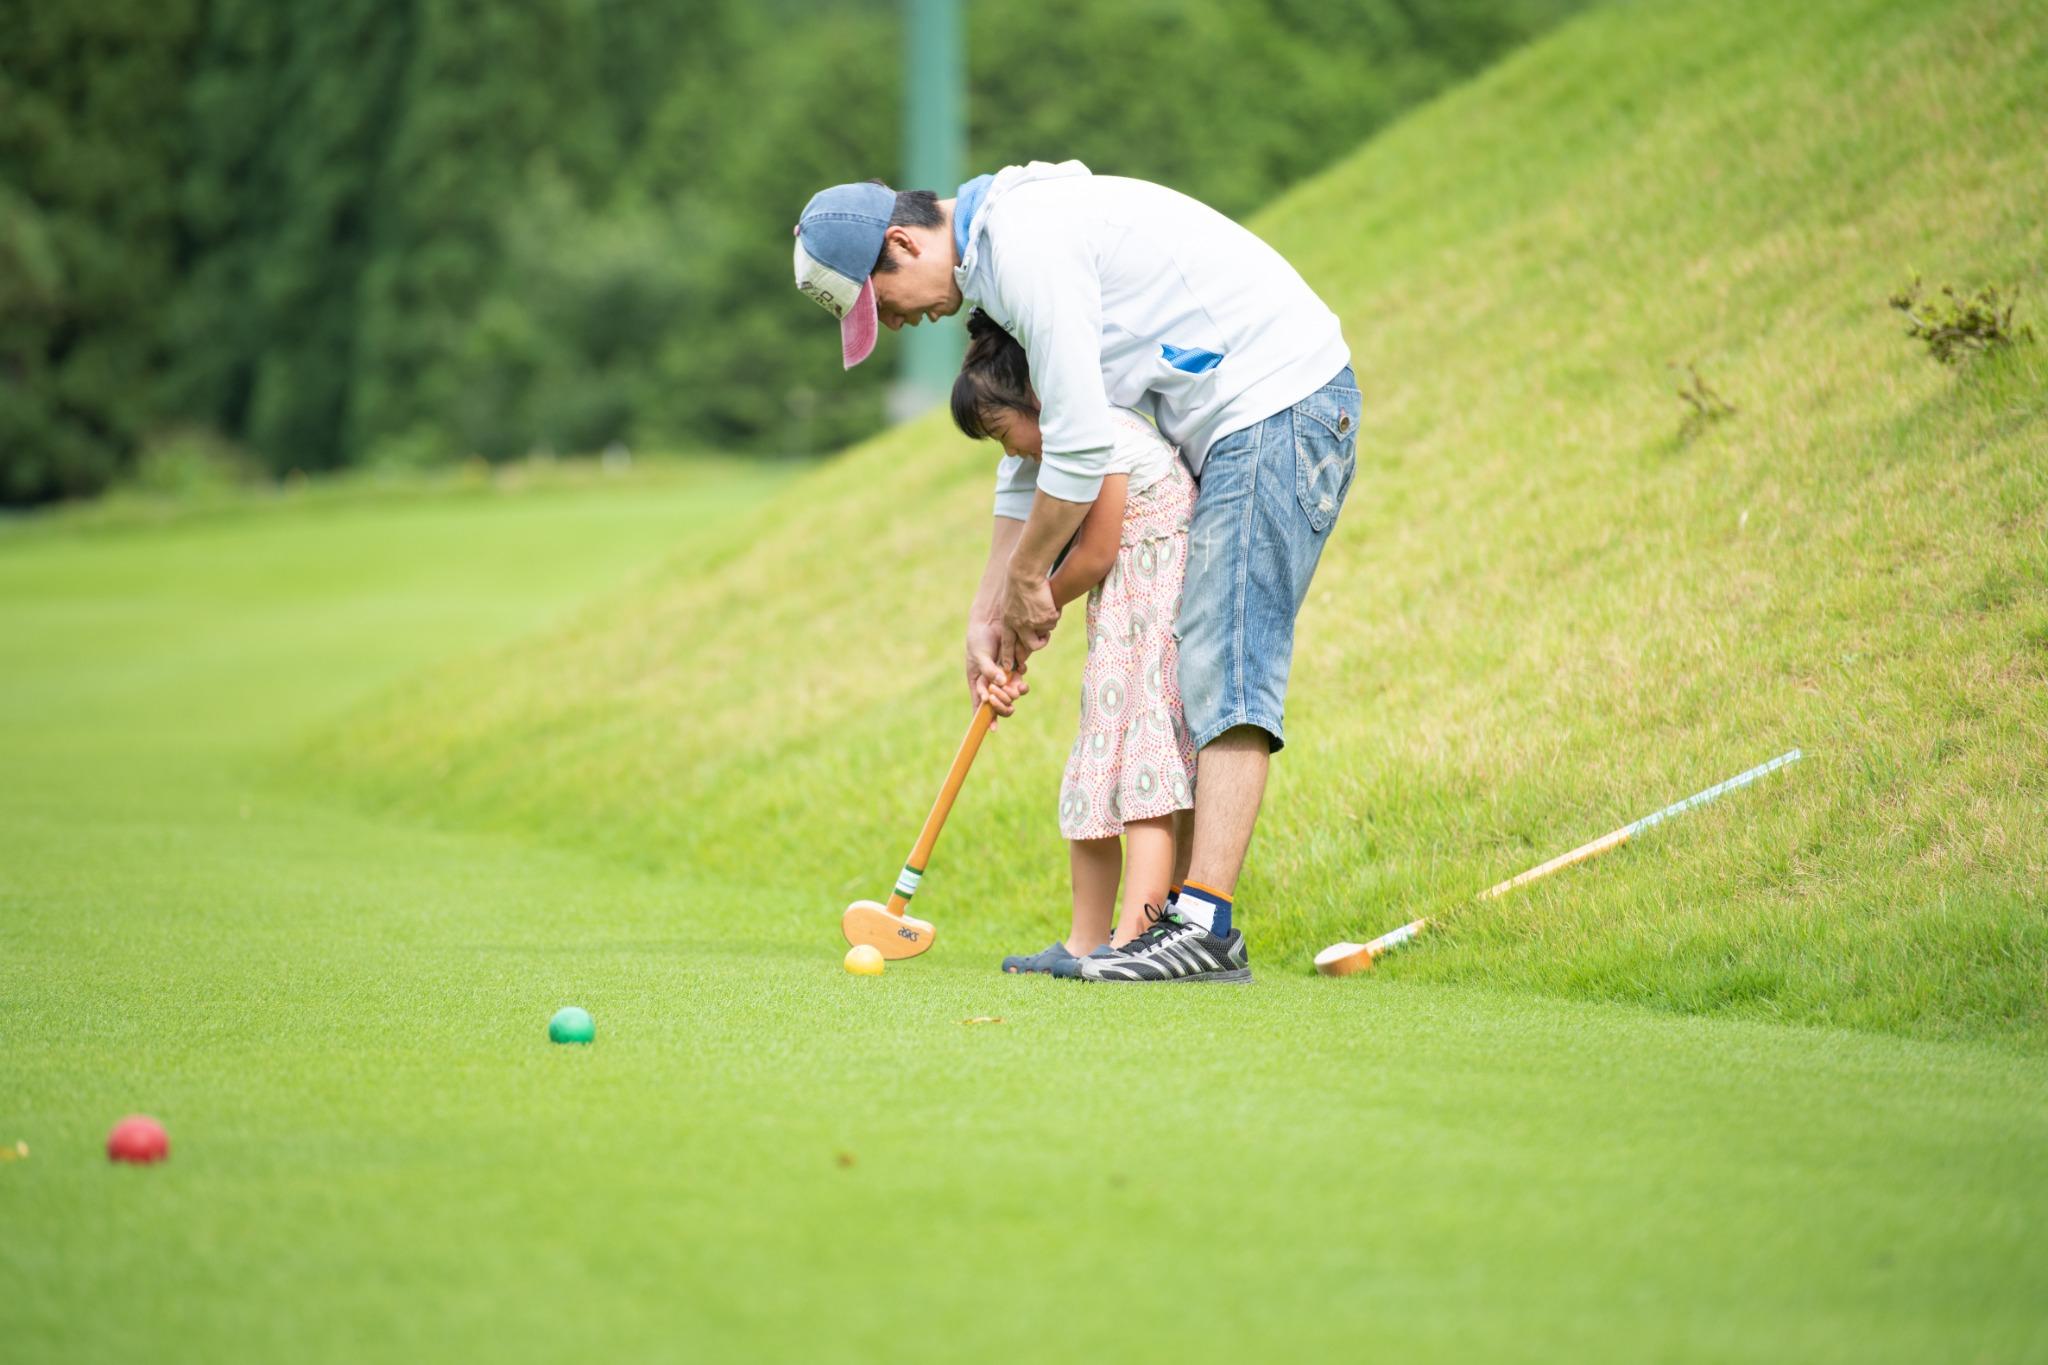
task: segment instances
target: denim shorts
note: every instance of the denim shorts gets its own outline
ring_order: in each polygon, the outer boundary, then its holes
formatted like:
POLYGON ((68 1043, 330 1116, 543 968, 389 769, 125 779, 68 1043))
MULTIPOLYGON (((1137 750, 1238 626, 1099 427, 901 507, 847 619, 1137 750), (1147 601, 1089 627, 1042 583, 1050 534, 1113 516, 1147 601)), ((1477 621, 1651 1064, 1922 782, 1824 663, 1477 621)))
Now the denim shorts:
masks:
POLYGON ((1198 749, 1232 728, 1249 725, 1265 731, 1274 752, 1284 745, 1283 710, 1291 663, 1295 619, 1354 477, 1361 394, 1348 366, 1314 394, 1284 411, 1219 439, 1208 451, 1198 481, 1182 609, 1178 626, 1180 683, 1187 725, 1198 749))

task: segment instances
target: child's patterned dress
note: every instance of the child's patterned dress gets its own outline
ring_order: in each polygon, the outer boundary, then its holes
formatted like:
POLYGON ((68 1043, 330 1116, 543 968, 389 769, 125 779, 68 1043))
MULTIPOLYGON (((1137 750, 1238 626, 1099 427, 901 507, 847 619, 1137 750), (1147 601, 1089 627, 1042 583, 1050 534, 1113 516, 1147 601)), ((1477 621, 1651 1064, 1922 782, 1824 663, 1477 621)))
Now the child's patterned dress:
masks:
POLYGON ((1181 603, 1196 485, 1177 456, 1166 474, 1127 498, 1118 557, 1101 584, 1090 592, 1087 609, 1088 652, 1084 666, 1079 733, 1065 769, 1059 809, 1061 834, 1069 840, 1119 836, 1125 822, 1170 814, 1193 806, 1195 751, 1183 718, 1174 631, 1181 603))

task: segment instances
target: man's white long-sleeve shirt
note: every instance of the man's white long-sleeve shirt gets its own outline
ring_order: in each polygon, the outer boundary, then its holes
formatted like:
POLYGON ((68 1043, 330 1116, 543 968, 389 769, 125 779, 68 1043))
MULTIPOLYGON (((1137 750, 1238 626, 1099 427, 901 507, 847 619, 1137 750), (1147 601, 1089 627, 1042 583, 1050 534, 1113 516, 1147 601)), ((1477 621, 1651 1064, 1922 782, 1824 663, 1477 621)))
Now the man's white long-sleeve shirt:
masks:
POLYGON ((1213 441, 1300 402, 1334 377, 1351 359, 1337 318, 1279 254, 1246 229, 1197 201, 1151 182, 1092 174, 1079 161, 1007 167, 995 176, 973 217, 955 279, 967 303, 980 307, 1025 347, 1041 409, 1042 461, 1006 458, 998 468, 996 515, 1027 520, 1036 488, 1068 502, 1094 501, 1113 446, 1110 407, 1130 407, 1151 416, 1197 475, 1213 441))

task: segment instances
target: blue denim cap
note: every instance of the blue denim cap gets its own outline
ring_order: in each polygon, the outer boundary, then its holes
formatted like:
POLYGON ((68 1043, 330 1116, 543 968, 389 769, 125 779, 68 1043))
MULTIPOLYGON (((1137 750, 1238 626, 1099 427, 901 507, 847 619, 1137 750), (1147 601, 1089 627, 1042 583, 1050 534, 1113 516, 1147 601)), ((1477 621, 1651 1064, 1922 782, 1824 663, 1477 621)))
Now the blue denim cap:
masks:
POLYGON ((887 227, 895 205, 896 191, 872 182, 834 186, 815 194, 804 209, 795 230, 794 268, 796 286, 840 320, 842 331, 842 362, 848 370, 872 354, 878 334, 878 317, 870 276, 882 251, 887 227))

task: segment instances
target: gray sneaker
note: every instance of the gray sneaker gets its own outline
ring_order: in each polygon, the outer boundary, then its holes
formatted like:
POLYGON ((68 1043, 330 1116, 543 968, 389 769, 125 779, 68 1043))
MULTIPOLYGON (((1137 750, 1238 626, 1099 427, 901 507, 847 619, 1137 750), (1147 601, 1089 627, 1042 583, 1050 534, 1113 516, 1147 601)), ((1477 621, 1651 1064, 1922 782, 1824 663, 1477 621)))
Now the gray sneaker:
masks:
POLYGON ((1052 967, 1050 973, 1055 979, 1079 979, 1082 975, 1082 963, 1090 959, 1097 959, 1115 956, 1117 951, 1106 943, 1099 946, 1084 958, 1072 956, 1057 962, 1052 967))
POLYGON ((1002 971, 1011 974, 1056 973, 1056 968, 1062 963, 1075 963, 1079 961, 1065 946, 1063 941, 1057 941, 1049 947, 1035 954, 1027 955, 1008 955, 1002 961, 1002 971))
POLYGON ((1136 940, 1105 958, 1089 957, 1080 961, 1080 977, 1090 981, 1219 983, 1245 984, 1251 981, 1247 949, 1241 932, 1235 929, 1222 938, 1171 911, 1136 940))

